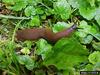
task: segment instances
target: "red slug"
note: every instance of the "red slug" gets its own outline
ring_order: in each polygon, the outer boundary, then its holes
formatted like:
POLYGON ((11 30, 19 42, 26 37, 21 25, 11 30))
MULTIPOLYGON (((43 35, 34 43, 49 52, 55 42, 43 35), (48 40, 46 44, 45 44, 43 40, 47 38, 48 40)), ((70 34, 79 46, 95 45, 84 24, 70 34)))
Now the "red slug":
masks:
POLYGON ((66 37, 70 35, 77 27, 76 28, 76 24, 73 25, 69 28, 56 33, 53 33, 52 30, 45 28, 37 28, 29 29, 19 30, 16 32, 16 36, 17 40, 21 41, 30 40, 37 40, 41 38, 47 39, 46 40, 51 42, 54 43, 58 41, 60 39, 64 37, 66 37))

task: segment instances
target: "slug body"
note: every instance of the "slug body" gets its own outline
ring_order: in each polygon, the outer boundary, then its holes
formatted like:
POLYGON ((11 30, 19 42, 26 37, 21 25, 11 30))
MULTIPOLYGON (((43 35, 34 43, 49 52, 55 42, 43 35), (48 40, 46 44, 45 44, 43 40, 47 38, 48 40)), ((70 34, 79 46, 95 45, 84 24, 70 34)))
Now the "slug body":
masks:
POLYGON ((17 40, 23 41, 28 40, 37 40, 41 38, 47 39, 46 40, 54 43, 58 41, 60 39, 64 37, 66 37, 70 35, 77 27, 76 28, 76 24, 75 24, 69 28, 64 30, 57 33, 53 33, 53 31, 49 29, 45 28, 35 28, 31 29, 19 30, 16 32, 16 36, 17 40))

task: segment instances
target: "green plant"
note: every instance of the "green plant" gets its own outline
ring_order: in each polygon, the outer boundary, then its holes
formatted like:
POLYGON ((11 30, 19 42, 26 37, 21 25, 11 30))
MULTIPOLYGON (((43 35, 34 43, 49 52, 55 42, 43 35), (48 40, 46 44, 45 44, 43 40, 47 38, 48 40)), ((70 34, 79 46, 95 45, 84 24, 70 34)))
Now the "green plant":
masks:
POLYGON ((100 58, 99 60, 100 54, 100 0, 1 0, 3 1, 2 6, 3 4, 1 11, 5 14, 0 14, 0 65, 0 70, 1 68, 2 72, 6 72, 9 75, 30 75, 29 71, 32 74, 37 74, 35 75, 41 74, 45 74, 45 72, 52 75, 56 74, 69 75, 69 74, 74 75, 74 74, 79 75, 79 71, 81 70, 86 71, 96 70, 100 70, 100 58), (16 31, 19 29, 29 28, 38 27, 51 27, 54 33, 70 27, 74 22, 78 21, 77 30, 71 36, 64 38, 60 39, 54 46, 52 43, 48 43, 47 41, 43 39, 31 41, 20 42, 15 40, 16 31), (10 13, 4 13, 5 10, 12 12, 10 13), (53 69, 49 66, 53 65, 53 69))

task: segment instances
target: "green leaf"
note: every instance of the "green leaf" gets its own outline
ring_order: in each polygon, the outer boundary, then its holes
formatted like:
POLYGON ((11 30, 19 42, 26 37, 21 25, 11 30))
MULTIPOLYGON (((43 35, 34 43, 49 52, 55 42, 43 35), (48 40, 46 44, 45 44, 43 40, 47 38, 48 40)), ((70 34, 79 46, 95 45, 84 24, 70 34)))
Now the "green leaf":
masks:
POLYGON ((79 5, 77 0, 68 0, 68 3, 74 8, 79 8, 79 5))
POLYGON ((89 35, 85 37, 80 39, 81 43, 86 44, 90 44, 92 42, 93 38, 93 36, 91 35, 89 35))
POLYGON ((66 28, 70 27, 70 25, 65 22, 56 22, 58 23, 54 24, 53 31, 56 32, 60 31, 66 28))
POLYGON ((4 54, 4 53, 2 49, 0 47, 0 59, 4 54))
POLYGON ((82 29, 78 29, 78 30, 75 34, 78 36, 83 38, 87 36, 88 31, 90 28, 87 24, 87 22, 85 21, 81 21, 79 27, 79 28, 83 28, 82 29))
POLYGON ((50 57, 48 57, 44 60, 44 64, 47 65, 54 65, 59 69, 67 69, 68 67, 72 67, 79 64, 80 63, 85 62, 87 60, 87 56, 86 55, 88 54, 88 50, 84 47, 74 38, 64 38, 60 40, 55 44, 55 46, 53 48, 53 52, 49 54, 52 54, 48 56, 50 57))
POLYGON ((21 52, 26 55, 29 54, 30 54, 30 50, 26 47, 25 46, 22 50, 21 48, 21 52))
POLYGON ((71 67, 67 67, 67 69, 63 71, 63 75, 70 75, 68 74, 73 75, 80 75, 75 73, 75 69, 71 67))
POLYGON ((32 45, 33 45, 35 44, 31 41, 25 41, 23 45, 27 47, 29 49, 31 49, 32 45))
POLYGON ((45 20, 46 19, 46 15, 45 14, 41 16, 41 19, 45 20))
POLYGON ((90 63, 95 64, 98 62, 100 62, 100 52, 99 51, 95 51, 91 54, 90 54, 88 58, 90 63))
POLYGON ((88 20, 91 20, 96 14, 96 8, 94 7, 89 6, 88 2, 85 0, 84 1, 82 0, 82 2, 81 2, 79 7, 79 11, 82 16, 88 20))
POLYGON ((54 9, 48 8, 48 11, 46 8, 44 11, 46 16, 51 16, 49 15, 54 14, 54 9))
POLYGON ((32 6, 27 6, 29 7, 25 8, 25 15, 27 16, 31 16, 36 15, 36 9, 32 6))
POLYGON ((100 42, 93 42, 92 46, 95 48, 95 49, 100 51, 100 42))
POLYGON ((94 37, 100 41, 100 33, 95 33, 97 34, 93 34, 94 37))
POLYGON ((97 8, 95 19, 99 25, 100 27, 100 5, 99 8, 97 8))
POLYGON ((5 44, 3 48, 0 49, 1 50, 2 49, 2 51, 0 51, 1 55, 0 53, 0 67, 1 69, 8 68, 8 64, 10 66, 13 61, 14 63, 15 59, 14 60, 15 56, 14 57, 15 54, 13 50, 15 49, 15 43, 10 40, 10 41, 5 42, 5 44), (6 58, 5 59, 5 57, 6 57, 6 58))
POLYGON ((98 62, 94 65, 94 70, 97 71, 95 70, 100 71, 100 62, 98 62))
POLYGON ((42 39, 41 39, 36 43, 37 47, 37 50, 35 52, 36 54, 41 55, 44 60, 49 54, 52 50, 52 46, 49 44, 48 44, 46 40, 42 39))
POLYGON ((63 19, 66 20, 70 17, 71 13, 71 8, 67 1, 65 0, 58 0, 56 3, 55 1, 53 5, 55 14, 59 16, 63 19))
POLYGON ((34 67, 35 62, 34 61, 30 56, 26 55, 21 55, 17 56, 17 59, 20 64, 25 65, 27 69, 32 70, 34 67))
POLYGON ((81 32, 85 32, 83 33, 88 34, 90 32, 91 28, 91 26, 87 24, 87 22, 83 20, 83 21, 80 22, 79 28, 82 28, 78 30, 81 32))
MULTIPOLYGON (((4 58, 2 58, 2 60, 0 60, 0 68, 4 69, 7 68, 7 66, 9 66, 9 62, 7 62, 7 59, 4 58)), ((1 58, 0 58, 1 59, 1 58)))
POLYGON ((95 15, 96 9, 92 7, 80 7, 79 10, 80 14, 85 18, 88 20, 91 20, 95 15))
POLYGON ((42 0, 27 0, 29 4, 36 6, 38 3, 42 2, 42 0))
POLYGON ((87 71, 93 71, 93 69, 94 65, 90 64, 87 64, 84 70, 87 71))
POLYGON ((27 3, 28 4, 26 0, 24 0, 16 2, 13 6, 10 6, 6 7, 8 8, 15 11, 19 11, 26 7, 27 3))
POLYGON ((40 20, 38 16, 34 16, 30 22, 29 21, 29 26, 39 26, 40 24, 40 20))
MULTIPOLYGON (((95 36, 97 33, 98 32, 96 28, 92 26, 87 24, 87 22, 83 20, 84 21, 81 21, 79 26, 80 30, 79 28, 78 31, 77 30, 75 34, 79 37, 80 37, 81 40, 83 40, 87 38, 87 35, 92 34, 90 35, 95 36)), ((92 41, 92 36, 91 39, 92 41)))
POLYGON ((95 6, 95 0, 87 0, 90 4, 91 6, 95 6))
POLYGON ((45 12, 40 8, 36 8, 36 14, 43 14, 45 12))
POLYGON ((1 0, 5 3, 10 4, 14 4, 16 2, 13 0, 1 0))
POLYGON ((29 7, 25 8, 25 15, 27 16, 31 16, 36 15, 36 9, 32 6, 27 6, 29 7))

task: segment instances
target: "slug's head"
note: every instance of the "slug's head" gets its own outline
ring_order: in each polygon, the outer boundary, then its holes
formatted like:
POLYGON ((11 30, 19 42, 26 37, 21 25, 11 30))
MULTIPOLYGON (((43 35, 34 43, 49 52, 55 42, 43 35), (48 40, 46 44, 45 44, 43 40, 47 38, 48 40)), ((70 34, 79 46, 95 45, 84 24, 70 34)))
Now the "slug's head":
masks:
POLYGON ((75 22, 69 29, 70 30, 74 30, 78 29, 77 25, 78 26, 75 22))
POLYGON ((71 28, 73 29, 77 29, 77 24, 74 24, 74 26, 73 24, 71 28))

